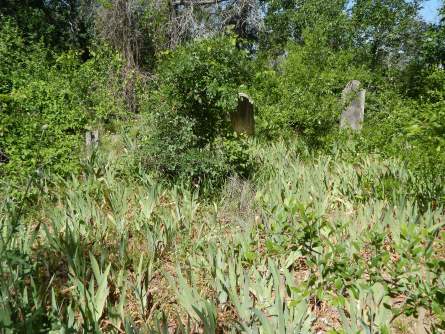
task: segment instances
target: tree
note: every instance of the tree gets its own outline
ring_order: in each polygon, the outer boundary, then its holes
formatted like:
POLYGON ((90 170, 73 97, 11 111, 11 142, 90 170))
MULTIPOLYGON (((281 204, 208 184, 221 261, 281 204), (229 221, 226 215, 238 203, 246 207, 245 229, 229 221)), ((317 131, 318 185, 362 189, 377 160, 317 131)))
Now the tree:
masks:
POLYGON ((196 38, 214 36, 218 34, 227 27, 231 26, 236 34, 241 38, 256 41, 262 28, 262 11, 259 0, 177 0, 171 2, 170 29, 170 36, 171 46, 175 46, 184 41, 196 38))
POLYGON ((325 36, 332 48, 337 49, 349 46, 349 19, 347 13, 348 0, 334 0, 330 1, 314 0, 288 0, 284 1, 274 0, 264 0, 266 11, 265 24, 266 28, 261 40, 262 48, 270 50, 275 49, 279 54, 288 41, 296 42, 301 44, 304 43, 304 31, 307 29, 320 32, 325 36))
POLYGON ((429 30, 428 36, 424 41, 424 52, 427 58, 427 61, 429 64, 441 66, 443 69, 445 66, 445 5, 444 3, 439 12, 440 18, 440 22, 436 25, 432 25, 429 30))
POLYGON ((88 55, 88 48, 93 32, 93 23, 95 0, 3 0, 0 6, 0 15, 11 18, 28 39, 38 40, 42 40, 49 46, 58 49, 78 48, 83 50, 88 55))
POLYGON ((421 7, 421 0, 356 0, 352 9, 352 25, 354 32, 354 41, 355 45, 360 51, 361 60, 369 65, 372 69, 385 68, 400 65, 405 65, 417 52, 419 48, 424 26, 418 18, 418 14, 421 7))

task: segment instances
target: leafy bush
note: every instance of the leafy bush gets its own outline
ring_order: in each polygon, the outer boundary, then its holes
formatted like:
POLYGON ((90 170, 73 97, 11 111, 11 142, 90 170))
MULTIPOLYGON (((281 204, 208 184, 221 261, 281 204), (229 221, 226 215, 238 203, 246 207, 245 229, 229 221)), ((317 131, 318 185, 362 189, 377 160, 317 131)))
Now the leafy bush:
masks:
POLYGON ((248 151, 249 147, 248 140, 242 136, 232 136, 218 137, 212 142, 203 147, 199 146, 197 137, 193 130, 193 120, 172 112, 169 105, 164 104, 155 112, 145 115, 144 125, 140 131, 140 147, 135 151, 144 167, 156 172, 161 176, 170 180, 191 182, 196 185, 204 182, 215 187, 223 184, 226 177, 231 174, 238 174, 247 177, 254 167, 248 151))
POLYGON ((365 123, 361 133, 339 132, 332 132, 326 140, 323 151, 336 154, 340 151, 344 153, 343 158, 353 162, 358 152, 378 154, 387 158, 400 159, 416 178, 407 188, 411 188, 409 192, 415 199, 428 206, 433 201, 444 202, 445 189, 443 185, 445 165, 444 164, 445 158, 443 150, 443 113, 444 107, 442 102, 417 101, 412 99, 403 98, 399 93, 390 89, 372 91, 368 91, 366 97, 365 123))
POLYGON ((254 96, 258 104, 257 128, 261 136, 270 139, 281 137, 291 137, 296 133, 311 147, 327 152, 331 149, 350 145, 352 140, 355 144, 351 154, 352 158, 358 151, 377 153, 389 158, 400 158, 417 177, 416 181, 411 192, 418 195, 423 203, 428 203, 433 199, 442 201, 444 194, 443 184, 444 170, 443 140, 444 136, 444 112, 443 97, 445 72, 439 67, 432 68, 427 74, 422 73, 423 99, 416 100, 400 94, 400 83, 394 79, 398 77, 386 78, 380 73, 371 73, 365 67, 356 65, 356 56, 353 50, 333 50, 329 46, 322 32, 305 32, 303 45, 288 45, 286 54, 272 66, 260 62, 255 80, 254 96), (341 100, 341 93, 345 85, 352 79, 360 80, 367 90, 366 97, 364 130, 359 134, 339 131, 339 118, 344 106, 341 100))
POLYGON ((250 81, 246 53, 236 48, 236 39, 231 35, 199 41, 180 48, 164 55, 165 59, 159 65, 159 86, 146 101, 144 115, 145 125, 141 132, 142 140, 141 152, 143 161, 146 166, 172 179, 176 178, 192 180, 196 183, 205 180, 221 184, 225 176, 234 172, 247 173, 249 159, 240 147, 245 144, 235 142, 230 123, 230 112, 235 110, 240 86, 250 81))
POLYGON ((56 55, 49 52, 40 44, 26 44, 19 30, 11 23, 7 23, 0 30, 0 57, 5 60, 0 67, 0 131, 0 146, 10 158, 10 163, 1 167, 1 173, 10 177, 22 177, 37 167, 43 167, 61 175, 66 175, 78 169, 79 165, 80 144, 82 143, 85 128, 97 120, 104 121, 116 115, 120 111, 118 101, 111 95, 113 91, 107 81, 108 75, 111 68, 119 66, 119 61, 110 51, 98 49, 98 57, 81 64, 78 52, 72 51, 56 55), (14 50, 13 54, 8 52, 14 50))
POLYGON ((183 179, 191 179, 198 183, 200 178, 213 178, 218 177, 220 173, 224 174, 224 166, 218 159, 216 154, 211 154, 210 148, 201 148, 197 146, 197 137, 193 131, 194 122, 190 119, 175 113, 171 110, 169 105, 163 105, 158 108, 155 112, 147 115, 146 125, 142 130, 142 148, 140 152, 142 161, 144 165, 153 170, 170 179, 178 178, 183 179))
POLYGON ((260 133, 277 136, 290 130, 299 134, 312 146, 317 146, 322 142, 324 137, 337 127, 342 108, 341 93, 346 84, 352 79, 361 80, 363 84, 370 80, 370 74, 362 68, 353 66, 353 53, 348 51, 334 52, 326 46, 327 42, 323 36, 315 33, 305 32, 305 46, 289 44, 285 55, 276 69, 270 68, 258 73, 255 96, 259 103, 258 126, 260 133))
POLYGON ((230 35, 216 38, 203 40, 192 43, 171 52, 167 52, 159 67, 160 89, 163 93, 163 97, 170 103, 176 113, 191 120, 193 123, 192 130, 197 139, 197 145, 203 147, 219 135, 225 135, 230 132, 229 113, 236 108, 239 90, 241 85, 249 83, 251 75, 249 69, 246 53, 236 47, 236 38, 230 35))
POLYGON ((216 141, 215 145, 217 149, 219 148, 227 166, 231 174, 236 174, 245 178, 249 177, 256 167, 256 162, 252 154, 252 140, 243 134, 238 134, 234 133, 233 136, 227 136, 216 141))

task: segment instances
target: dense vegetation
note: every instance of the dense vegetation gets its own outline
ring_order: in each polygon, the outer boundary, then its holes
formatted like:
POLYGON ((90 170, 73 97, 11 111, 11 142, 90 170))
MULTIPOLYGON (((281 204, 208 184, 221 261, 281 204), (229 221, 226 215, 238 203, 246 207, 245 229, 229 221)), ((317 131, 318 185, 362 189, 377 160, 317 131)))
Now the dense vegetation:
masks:
POLYGON ((418 15, 423 1, 397 0, 289 0, 190 1, 144 0, 4 0, 0 5, 0 333, 227 333, 441 333, 445 328, 445 9, 443 4, 436 24, 426 22, 418 15), (362 130, 339 129, 339 118, 346 105, 341 92, 349 81, 358 79, 366 90, 365 122, 362 130), (255 137, 233 132, 229 114, 236 109, 239 93, 249 94, 255 105, 255 137), (85 147, 85 132, 99 130, 99 146, 85 147))

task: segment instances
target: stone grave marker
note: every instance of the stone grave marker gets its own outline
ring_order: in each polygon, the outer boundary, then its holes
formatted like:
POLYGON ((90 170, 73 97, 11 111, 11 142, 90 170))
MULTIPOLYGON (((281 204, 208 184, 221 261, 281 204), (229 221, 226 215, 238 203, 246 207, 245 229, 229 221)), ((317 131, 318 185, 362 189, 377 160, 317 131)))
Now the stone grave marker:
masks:
POLYGON ((363 123, 364 119, 365 99, 366 90, 360 89, 361 83, 357 80, 352 80, 347 84, 342 93, 342 100, 347 106, 341 115, 340 122, 340 128, 346 128, 348 127, 354 130, 361 130, 363 123))
POLYGON ((96 149, 99 143, 99 134, 98 130, 94 130, 92 131, 88 131, 86 132, 85 141, 87 149, 96 149))
POLYGON ((0 148, 0 164, 5 164, 9 162, 9 158, 0 148))
POLYGON ((231 113, 231 123, 234 130, 238 133, 243 133, 249 135, 253 135, 255 130, 254 117, 254 106, 251 99, 248 95, 243 93, 239 93, 238 98, 238 105, 237 110, 231 113))

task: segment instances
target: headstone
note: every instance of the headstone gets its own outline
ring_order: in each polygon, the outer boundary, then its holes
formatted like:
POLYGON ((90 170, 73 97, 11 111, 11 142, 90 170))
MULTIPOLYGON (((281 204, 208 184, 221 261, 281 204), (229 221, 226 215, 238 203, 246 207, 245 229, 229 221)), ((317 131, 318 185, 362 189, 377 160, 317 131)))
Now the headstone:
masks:
POLYGON ((351 80, 346 86, 342 93, 342 97, 343 103, 347 104, 346 108, 341 115, 340 122, 340 128, 345 128, 349 127, 355 130, 361 130, 364 119, 365 99, 366 90, 360 88, 361 83, 357 80, 351 80))
POLYGON ((2 150, 0 150, 0 164, 4 164, 3 163, 5 164, 9 162, 9 158, 5 153, 4 154, 2 150))
POLYGON ((98 147, 99 141, 99 134, 98 130, 95 130, 91 131, 87 131, 86 134, 85 139, 86 145, 88 149, 93 148, 93 149, 98 147))
POLYGON ((254 117, 254 107, 252 101, 248 95, 243 93, 239 93, 238 100, 238 106, 236 111, 231 113, 231 123, 234 130, 238 133, 243 133, 249 135, 253 135, 255 130, 254 117))

